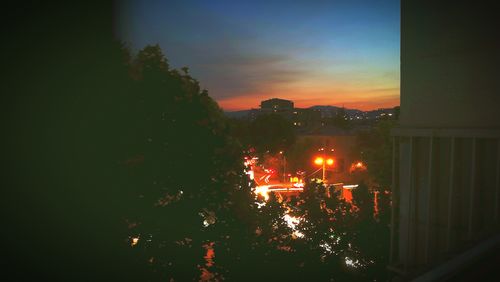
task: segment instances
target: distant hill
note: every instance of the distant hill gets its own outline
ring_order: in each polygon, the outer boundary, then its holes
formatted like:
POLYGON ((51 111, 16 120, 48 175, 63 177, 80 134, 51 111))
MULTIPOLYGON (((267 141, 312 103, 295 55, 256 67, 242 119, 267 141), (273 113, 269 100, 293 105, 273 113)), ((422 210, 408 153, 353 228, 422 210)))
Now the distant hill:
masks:
MULTIPOLYGON (((339 109, 343 107, 333 106, 316 105, 309 108, 312 109, 321 111, 322 117, 331 117, 335 115, 339 109)), ((349 109, 345 108, 345 110, 348 116, 364 115, 362 114, 366 113, 362 111, 357 109, 349 109)))
MULTIPOLYGON (((354 118, 358 117, 371 119, 379 117, 382 114, 394 114, 394 108, 384 108, 375 110, 367 111, 363 111, 356 109, 352 109, 344 108, 348 116, 354 118)), ((324 105, 316 105, 308 108, 311 109, 316 110, 321 112, 321 116, 325 118, 333 117, 341 107, 336 106, 324 105)), ((234 118, 244 118, 248 116, 251 110, 242 110, 238 111, 228 111, 224 112, 227 117, 234 118)))
POLYGON ((374 110, 368 111, 366 113, 366 117, 369 118, 369 119, 378 117, 384 114, 392 115, 395 113, 395 109, 393 108, 383 108, 381 109, 374 110))
POLYGON ((341 107, 326 105, 317 105, 309 107, 311 109, 323 111, 337 110, 341 108, 341 107))

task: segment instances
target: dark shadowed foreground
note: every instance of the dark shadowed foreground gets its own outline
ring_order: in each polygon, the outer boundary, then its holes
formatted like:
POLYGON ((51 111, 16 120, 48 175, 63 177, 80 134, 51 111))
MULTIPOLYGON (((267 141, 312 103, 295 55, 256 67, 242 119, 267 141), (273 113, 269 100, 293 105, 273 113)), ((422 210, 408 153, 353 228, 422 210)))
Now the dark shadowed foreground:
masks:
POLYGON ((168 61, 158 46, 147 46, 136 54, 132 54, 112 37, 112 7, 69 4, 65 7, 34 2, 10 9, 12 17, 3 20, 10 37, 2 54, 6 72, 3 92, 4 157, 2 206, 7 216, 3 225, 8 274, 16 280, 32 278, 44 280, 90 280, 181 281, 202 279, 239 281, 250 280, 355 280, 386 279, 389 197, 384 188, 360 185, 354 193, 352 201, 346 201, 333 194, 327 198, 322 184, 310 183, 301 195, 284 201, 273 196, 265 203, 252 192, 254 185, 245 173, 243 163, 245 147, 234 134, 218 106, 189 74, 189 69, 176 70, 169 67, 168 61), (377 193, 377 209, 373 199, 377 193))

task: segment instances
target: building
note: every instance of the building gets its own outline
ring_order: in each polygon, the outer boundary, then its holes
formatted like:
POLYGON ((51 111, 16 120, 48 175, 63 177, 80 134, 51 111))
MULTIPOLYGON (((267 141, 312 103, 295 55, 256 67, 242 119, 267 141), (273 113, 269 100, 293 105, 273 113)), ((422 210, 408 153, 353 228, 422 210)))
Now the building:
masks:
POLYGON ((261 102, 260 109, 251 109, 248 113, 247 117, 252 121, 260 115, 273 114, 277 114, 290 121, 293 125, 298 131, 302 130, 306 130, 321 124, 321 112, 314 109, 294 108, 294 104, 293 101, 282 99, 276 98, 272 98, 261 102))
POLYGON ((272 98, 272 99, 265 100, 261 102, 260 107, 263 111, 271 111, 275 112, 284 111, 290 111, 294 109, 294 104, 292 101, 283 99, 276 98, 272 98))
POLYGON ((390 261, 390 268, 408 278, 420 271, 453 265, 447 262, 474 249, 476 257, 486 249, 484 244, 496 240, 498 247, 500 220, 499 206, 500 202, 500 82, 498 73, 500 47, 496 40, 495 7, 469 1, 462 3, 455 2, 452 7, 444 2, 410 0, 401 2, 401 102, 400 127, 394 130, 393 171, 393 202, 390 261))
POLYGON ((294 126, 298 129, 304 129, 311 128, 320 124, 322 119, 321 116, 321 112, 318 111, 313 109, 302 109, 296 108, 292 110, 291 118, 291 122, 292 120, 294 126))

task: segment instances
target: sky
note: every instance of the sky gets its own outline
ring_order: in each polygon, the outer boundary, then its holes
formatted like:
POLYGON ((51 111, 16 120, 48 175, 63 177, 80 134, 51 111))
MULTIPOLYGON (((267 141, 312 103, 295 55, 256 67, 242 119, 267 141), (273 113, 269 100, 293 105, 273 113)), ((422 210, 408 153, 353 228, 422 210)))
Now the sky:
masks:
POLYGON ((260 101, 271 98, 279 98, 293 100, 296 107, 307 107, 315 105, 332 105, 367 110, 400 105, 400 0, 335 0, 265 1, 170 0, 166 1, 124 1, 117 9, 116 33, 134 52, 149 44, 159 44, 173 68, 189 67, 191 73, 226 112, 260 107, 260 101))

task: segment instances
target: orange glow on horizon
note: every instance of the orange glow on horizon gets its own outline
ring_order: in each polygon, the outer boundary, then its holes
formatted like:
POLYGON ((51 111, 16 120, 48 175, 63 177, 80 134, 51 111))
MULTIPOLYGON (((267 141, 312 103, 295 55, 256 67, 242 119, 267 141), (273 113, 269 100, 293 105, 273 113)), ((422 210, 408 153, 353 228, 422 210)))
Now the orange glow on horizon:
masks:
MULTIPOLYGON (((331 74, 319 73, 310 73, 311 76, 306 76, 296 81, 288 83, 263 82, 258 84, 256 88, 247 92, 241 92, 216 100, 224 110, 229 111, 255 109, 260 107, 260 102, 272 98, 278 98, 290 100, 294 102, 296 108, 306 108, 317 105, 343 106, 350 109, 357 109, 365 111, 383 108, 391 108, 400 105, 400 92, 399 81, 389 80, 385 78, 372 78, 361 83, 357 80, 353 81, 335 80, 333 82, 331 74)), ((350 80, 354 80, 353 76, 350 80)))
POLYGON ((364 99, 357 97, 350 99, 343 98, 343 100, 320 98, 301 99, 295 95, 288 95, 286 96, 278 94, 274 94, 262 95, 256 95, 240 96, 217 100, 220 107, 227 111, 234 111, 256 109, 260 108, 260 102, 272 98, 278 98, 287 99, 293 101, 296 108, 307 108, 312 106, 321 105, 342 106, 349 109, 356 109, 366 111, 382 108, 392 108, 400 105, 400 98, 399 94, 397 95, 377 97, 372 98, 368 97, 364 99))

